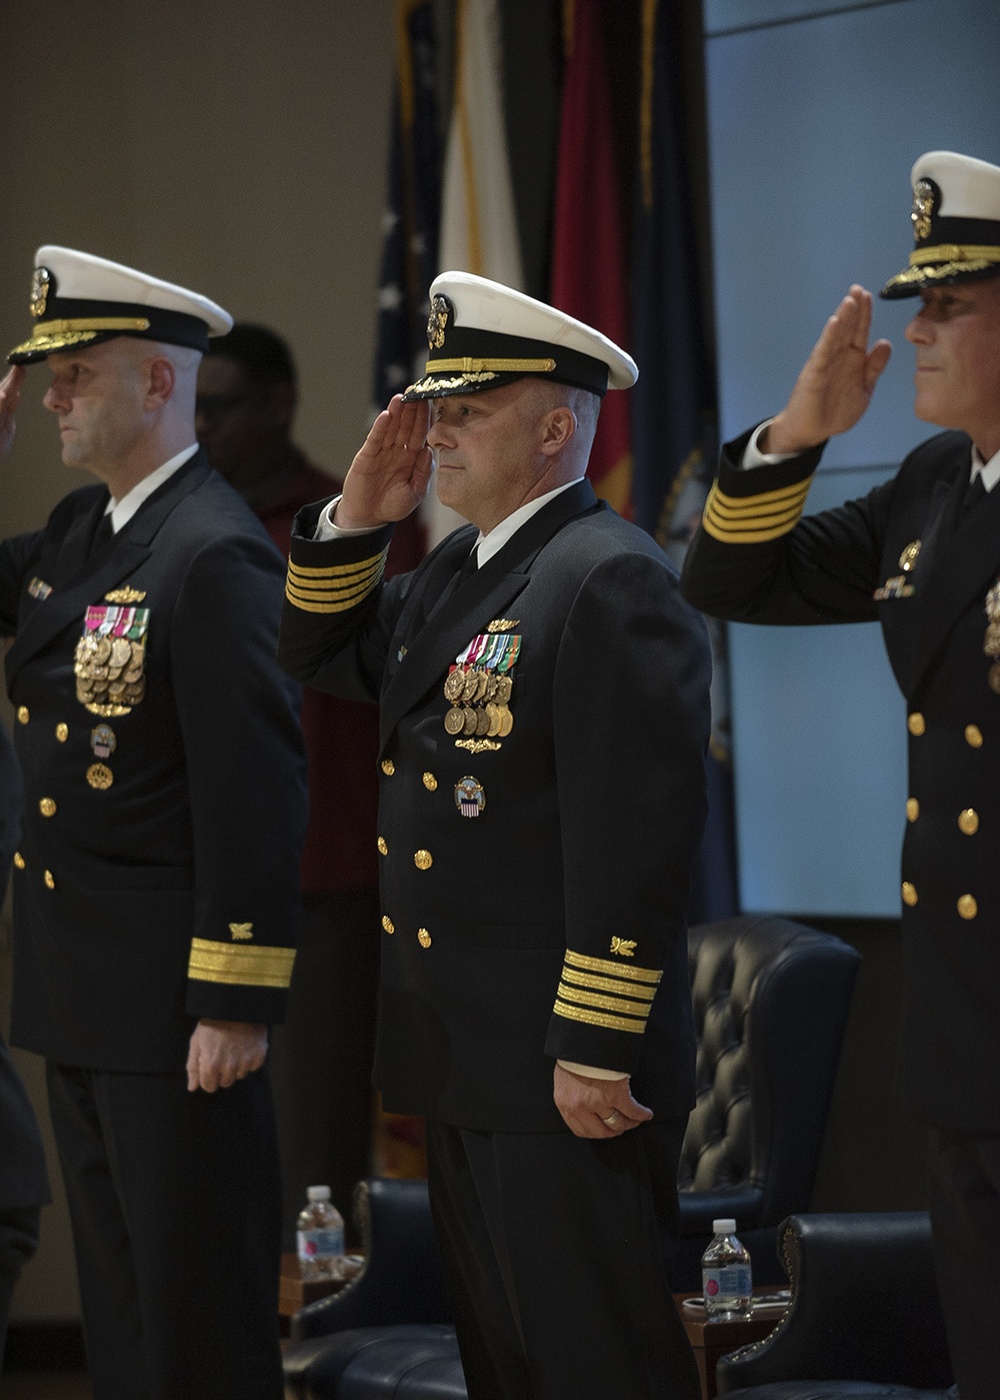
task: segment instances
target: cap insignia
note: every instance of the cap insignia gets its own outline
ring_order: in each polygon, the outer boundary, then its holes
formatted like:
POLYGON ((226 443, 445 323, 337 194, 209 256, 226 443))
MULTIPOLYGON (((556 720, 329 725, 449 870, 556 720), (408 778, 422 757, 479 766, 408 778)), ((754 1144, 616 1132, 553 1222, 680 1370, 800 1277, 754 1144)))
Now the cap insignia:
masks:
POLYGON ((48 269, 44 267, 39 267, 34 270, 31 289, 30 312, 33 318, 37 319, 43 316, 46 309, 47 297, 51 288, 52 276, 48 269))
POLYGON ((913 206, 911 215, 916 242, 926 241, 931 232, 931 219, 935 209, 937 191, 935 185, 927 180, 920 180, 915 185, 913 191, 913 206))
POLYGON ((446 328, 453 308, 450 300, 445 296, 438 294, 432 298, 427 326, 427 336, 430 349, 439 350, 444 345, 446 328))

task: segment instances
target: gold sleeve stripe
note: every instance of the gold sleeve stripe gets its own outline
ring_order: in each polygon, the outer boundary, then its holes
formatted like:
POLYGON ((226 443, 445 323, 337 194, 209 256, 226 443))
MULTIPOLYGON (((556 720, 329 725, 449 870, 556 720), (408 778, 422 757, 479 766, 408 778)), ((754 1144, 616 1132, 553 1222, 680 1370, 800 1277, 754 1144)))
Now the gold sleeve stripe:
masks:
POLYGON ((631 1016, 643 1021, 648 1018, 650 1007, 624 998, 600 995, 596 993, 578 989, 561 982, 557 992, 557 1000, 581 1006, 590 1006, 599 1007, 605 1010, 631 1016))
POLYGON ((554 1013, 564 1018, 613 1030, 622 1030, 642 1035, 646 1023, 570 1005, 557 1000, 554 1009, 554 1013))
POLYGON ((800 519, 810 483, 808 478, 792 487, 745 498, 731 497, 722 492, 716 482, 711 489, 703 514, 703 525, 708 534, 724 543, 760 543, 775 539, 791 531, 800 519))
POLYGON ((388 552, 387 547, 377 555, 367 559, 348 564, 324 567, 314 567, 297 564, 293 561, 289 561, 289 572, 305 584, 312 580, 328 580, 339 579, 346 580, 374 574, 380 571, 388 552))
POLYGON ((318 613, 332 613, 346 611, 362 602, 377 586, 383 574, 387 550, 383 550, 378 556, 347 568, 343 566, 327 570, 303 568, 290 563, 286 585, 286 598, 300 610, 318 613))
POLYGON ((226 984, 286 989, 290 983, 296 950, 289 948, 242 944, 237 945, 196 938, 192 939, 188 971, 189 979, 226 984))
POLYGON ((659 983, 662 977, 662 969, 649 969, 595 957, 567 950, 565 956, 565 962, 567 966, 618 978, 655 984, 659 983))
POLYGON ((656 994, 656 986, 641 986, 609 978, 584 973, 565 968, 562 975, 564 981, 576 987, 588 987, 611 994, 615 993, 651 1002, 656 994))

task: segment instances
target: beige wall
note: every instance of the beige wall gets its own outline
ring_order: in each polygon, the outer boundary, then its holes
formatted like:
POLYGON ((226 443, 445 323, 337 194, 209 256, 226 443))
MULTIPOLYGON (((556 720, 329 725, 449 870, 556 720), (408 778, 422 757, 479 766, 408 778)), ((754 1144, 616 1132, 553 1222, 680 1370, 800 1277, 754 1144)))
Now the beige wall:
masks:
MULTIPOLYGON (((45 241, 77 246, 205 292, 240 318, 264 320, 289 337, 302 377, 298 440, 316 460, 331 467, 348 463, 367 420, 393 54, 392 0, 48 0, 9 0, 0 6, 0 65, 5 110, 0 161, 0 346, 4 350, 29 333, 28 294, 34 249, 45 241)), ((56 501, 81 480, 60 466, 54 425, 38 402, 49 375, 43 366, 31 369, 14 451, 0 470, 0 528, 4 535, 39 524, 56 501)), ((77 1308, 64 1206, 45 1212, 43 1249, 24 1275, 15 1303, 16 1320, 71 1317, 77 1308)), ((0 933, 0 992, 9 983, 6 926, 0 933)), ((35 1057, 20 1057, 35 1093, 41 1085, 35 1057)))

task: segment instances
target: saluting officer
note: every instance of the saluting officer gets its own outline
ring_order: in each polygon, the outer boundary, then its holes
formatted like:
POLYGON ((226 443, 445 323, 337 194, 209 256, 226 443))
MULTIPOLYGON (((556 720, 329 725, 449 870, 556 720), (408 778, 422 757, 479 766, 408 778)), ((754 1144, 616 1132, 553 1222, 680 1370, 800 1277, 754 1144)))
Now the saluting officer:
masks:
POLYGON ((907 267, 882 288, 883 298, 919 296, 921 305, 905 331, 916 352, 916 415, 947 429, 908 454, 896 477, 859 501, 799 519, 826 438, 850 428, 862 415, 891 351, 884 339, 868 347, 873 298, 854 285, 822 332, 781 414, 727 446, 683 573, 685 596, 709 613, 741 621, 797 624, 879 620, 894 673, 908 704, 910 788, 901 868, 905 978, 903 1084, 911 1108, 931 1127, 930 1188, 936 1257, 955 1372, 962 1400, 991 1400, 1000 1367, 1000 1077, 1000 868, 995 855, 1000 816, 1000 494, 1000 472, 1000 168, 955 152, 931 152, 919 157, 911 172, 915 245, 907 267))
POLYGON ((0 624, 14 639, 5 663, 25 790, 25 817, 14 873, 13 1041, 46 1057, 52 1118, 70 1205, 91 1380, 96 1400, 176 1400, 183 1397, 277 1400, 282 1391, 276 1308, 279 1261, 279 1184, 272 1111, 264 1065, 268 1024, 280 1019, 294 957, 298 859, 304 822, 304 768, 295 691, 274 662, 283 563, 258 521, 197 448, 194 427, 195 373, 209 336, 226 333, 232 321, 218 306, 196 293, 76 250, 47 246, 37 253, 31 297, 32 334, 9 355, 15 367, 0 387, 0 439, 8 447, 26 364, 45 359, 52 376, 43 401, 58 419, 64 463, 100 478, 65 497, 43 528, 0 545, 0 624))
POLYGON ((602 394, 635 382, 632 359, 598 332, 518 292, 455 271, 433 282, 426 375, 380 415, 352 465, 341 498, 300 511, 293 534, 280 656, 295 675, 317 687, 381 701, 381 1000, 375 1078, 388 1110, 427 1115, 430 1192, 471 1400, 696 1397, 699 1383, 658 1257, 656 1217, 675 1223, 677 1157, 693 1095, 693 1038, 685 924, 691 863, 704 823, 709 661, 704 625, 679 597, 675 572, 650 537, 597 501, 585 473, 602 394), (381 579, 393 522, 412 510, 426 491, 434 456, 439 497, 472 523, 449 536, 410 575, 381 579))

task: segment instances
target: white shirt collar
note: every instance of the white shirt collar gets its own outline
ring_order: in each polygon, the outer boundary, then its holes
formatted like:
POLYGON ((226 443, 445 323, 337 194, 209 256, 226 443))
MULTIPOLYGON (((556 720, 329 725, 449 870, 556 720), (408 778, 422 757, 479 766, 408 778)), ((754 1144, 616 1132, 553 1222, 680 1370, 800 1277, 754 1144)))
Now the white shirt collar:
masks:
POLYGON ((199 450, 197 442, 173 457, 145 477, 119 501, 111 496, 105 514, 111 514, 112 528, 116 534, 131 519, 149 496, 193 456, 199 450))
POLYGON ((972 453, 972 465, 970 475, 970 482, 975 479, 976 473, 981 473, 985 490, 989 493, 1000 480, 1000 450, 985 463, 977 447, 973 444, 972 453))
POLYGON ((547 503, 583 479, 578 477, 577 481, 567 483, 529 502, 516 510, 502 521, 486 535, 480 535, 476 545, 478 562, 480 568, 503 547, 522 526, 547 503))

